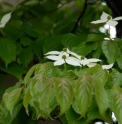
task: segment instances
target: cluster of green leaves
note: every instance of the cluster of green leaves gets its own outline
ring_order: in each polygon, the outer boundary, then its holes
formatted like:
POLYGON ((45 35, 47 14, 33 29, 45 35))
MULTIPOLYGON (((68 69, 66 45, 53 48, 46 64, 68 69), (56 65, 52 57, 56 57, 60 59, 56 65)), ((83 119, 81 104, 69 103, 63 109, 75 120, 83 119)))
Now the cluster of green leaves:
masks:
POLYGON ((0 70, 16 76, 17 78, 21 78, 23 74, 27 74, 24 78, 14 86, 7 89, 4 94, 0 107, 0 123, 5 124, 19 123, 19 114, 24 105, 27 115, 31 116, 30 120, 42 118, 47 119, 59 117, 63 124, 86 124, 90 123, 95 119, 101 119, 112 124, 111 113, 114 112, 119 123, 122 124, 121 114, 122 108, 122 87, 121 89, 122 83, 122 40, 117 38, 113 40, 104 40, 105 37, 108 37, 107 34, 99 33, 99 27, 104 25, 95 25, 91 24, 92 18, 99 19, 102 10, 109 12, 108 6, 102 6, 100 1, 99 3, 94 5, 88 6, 76 30, 72 33, 71 33, 76 23, 76 20, 81 12, 85 2, 84 0, 66 0, 64 4, 64 0, 40 0, 25 0, 16 7, 12 14, 12 18, 6 25, 4 28, 0 29, 0 66, 0 70), (99 64, 94 67, 90 68, 83 67, 79 68, 67 65, 67 70, 63 69, 63 66, 58 67, 54 67, 53 63, 44 58, 44 54, 53 50, 61 50, 65 47, 68 48, 72 51, 80 55, 82 55, 88 58, 98 58, 102 60, 100 64, 108 64, 114 63, 113 69, 108 72, 107 70, 103 70, 99 64), (43 64, 33 65, 39 62, 43 64), (33 67, 26 73, 29 67, 33 67), (74 3, 72 7, 72 2, 74 3))
POLYGON ((14 117, 17 113, 22 105, 24 106, 29 116, 30 110, 33 111, 33 117, 38 119, 38 118, 42 117, 46 119, 53 118, 56 116, 60 118, 61 115, 65 117, 65 122, 61 123, 78 124, 82 123, 84 124, 92 122, 94 119, 98 118, 108 122, 112 124, 111 112, 114 112, 120 124, 122 123, 121 114, 122 107, 121 103, 122 89, 117 86, 122 86, 122 74, 115 69, 114 68, 110 74, 107 70, 102 69, 101 65, 96 65, 95 67, 82 69, 68 70, 61 69, 57 67, 53 67, 52 63, 47 63, 43 64, 38 64, 32 67, 27 74, 24 79, 23 85, 20 86, 21 83, 17 83, 14 87, 7 89, 3 97, 3 104, 11 116, 14 117))
MULTIPOLYGON (((49 0, 44 1, 36 0, 25 0, 17 6, 13 8, 11 6, 10 11, 12 11, 12 16, 10 20, 6 25, 5 27, 0 29, 0 55, 1 61, 0 70, 8 73, 13 75, 18 78, 21 78, 23 74, 25 74, 30 66, 38 62, 43 62, 43 54, 49 51, 54 50, 61 50, 64 46, 72 48, 72 42, 73 42, 77 40, 79 41, 75 42, 75 47, 78 46, 79 45, 79 49, 81 45, 78 44, 86 40, 83 38, 86 37, 89 32, 87 27, 86 29, 86 25, 90 26, 91 16, 93 16, 94 15, 96 10, 93 11, 93 13, 88 14, 94 7, 95 5, 88 8, 85 14, 85 15, 89 15, 83 19, 82 25, 80 25, 75 33, 78 34, 84 33, 83 34, 80 38, 72 34, 69 34, 73 29, 75 25, 76 21, 76 20, 81 12, 85 3, 85 1, 75 0, 77 1, 71 0, 66 0, 65 2, 62 0, 53 0, 50 4, 49 0), (67 40, 71 40, 71 41, 70 45, 69 42, 67 45, 67 40), (49 5, 53 3, 52 7, 49 5), (72 7, 72 3, 74 4, 72 7)), ((97 46, 95 42, 91 47, 92 47, 88 52, 84 53, 86 55, 92 49, 96 50, 95 49, 97 46)), ((3 11, 0 17, 1 17, 9 11, 3 11)), ((91 43, 86 44, 89 46, 91 43)), ((78 50, 77 50, 78 53, 80 51, 78 50)), ((82 45, 84 46, 84 42, 82 45)))

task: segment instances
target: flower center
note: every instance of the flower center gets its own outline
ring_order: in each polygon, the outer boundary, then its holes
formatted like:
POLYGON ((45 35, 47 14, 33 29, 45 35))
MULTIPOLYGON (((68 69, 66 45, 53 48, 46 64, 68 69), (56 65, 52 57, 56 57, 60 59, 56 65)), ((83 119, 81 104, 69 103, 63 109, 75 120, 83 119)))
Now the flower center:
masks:
POLYGON ((67 50, 67 48, 63 48, 63 51, 66 52, 67 50))
POLYGON ((108 16, 107 19, 110 20, 111 18, 112 17, 108 16))
POLYGON ((66 55, 63 55, 62 58, 65 59, 66 59, 66 55))
POLYGON ((85 59, 85 57, 83 56, 81 56, 81 60, 85 59))

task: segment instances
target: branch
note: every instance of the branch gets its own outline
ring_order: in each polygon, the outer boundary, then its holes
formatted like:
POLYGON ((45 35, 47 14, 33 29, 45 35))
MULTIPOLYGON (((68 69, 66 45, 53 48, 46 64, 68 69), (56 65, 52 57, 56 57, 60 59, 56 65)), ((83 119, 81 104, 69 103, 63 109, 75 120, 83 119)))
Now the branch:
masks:
POLYGON ((84 14, 86 10, 87 6, 87 0, 85 0, 84 8, 83 9, 79 17, 78 17, 74 27, 71 32, 72 33, 74 33, 76 30, 78 26, 78 24, 80 20, 84 14))

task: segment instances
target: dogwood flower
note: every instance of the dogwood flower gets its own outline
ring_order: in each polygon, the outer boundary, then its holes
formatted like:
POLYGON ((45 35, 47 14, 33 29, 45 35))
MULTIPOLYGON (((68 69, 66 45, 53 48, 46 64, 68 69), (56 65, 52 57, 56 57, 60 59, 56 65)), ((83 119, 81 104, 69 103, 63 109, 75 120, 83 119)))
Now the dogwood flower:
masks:
POLYGON ((114 63, 107 65, 102 65, 102 68, 105 69, 109 69, 113 67, 114 63))
POLYGON ((107 25, 115 27, 118 23, 117 21, 120 20, 122 20, 122 16, 118 17, 117 17, 113 19, 112 16, 111 16, 108 14, 104 12, 103 12, 100 18, 100 20, 92 21, 91 23, 95 24, 104 23, 109 24, 107 25))
POLYGON ((100 62, 101 60, 100 59, 92 58, 88 59, 82 56, 80 56, 75 53, 74 55, 77 59, 77 60, 80 64, 84 66, 87 65, 88 67, 92 67, 96 65, 96 62, 100 62))
POLYGON ((57 55, 50 55, 45 57, 51 60, 52 60, 56 61, 54 62, 54 66, 61 65, 65 63, 75 66, 81 66, 79 62, 78 62, 76 58, 72 57, 70 57, 68 53, 64 52, 60 52, 60 53, 59 55, 57 51, 56 52, 52 51, 54 52, 50 52, 46 54, 53 54, 51 53, 58 54, 58 57, 57 55))
POLYGON ((99 59, 93 58, 89 59, 85 58, 86 59, 81 60, 81 64, 85 66, 86 64, 89 68, 95 66, 97 63, 98 62, 102 61, 99 59))
POLYGON ((0 28, 1 28, 5 27, 6 23, 10 20, 11 16, 11 14, 12 12, 9 13, 4 15, 1 20, 0 23, 0 28))

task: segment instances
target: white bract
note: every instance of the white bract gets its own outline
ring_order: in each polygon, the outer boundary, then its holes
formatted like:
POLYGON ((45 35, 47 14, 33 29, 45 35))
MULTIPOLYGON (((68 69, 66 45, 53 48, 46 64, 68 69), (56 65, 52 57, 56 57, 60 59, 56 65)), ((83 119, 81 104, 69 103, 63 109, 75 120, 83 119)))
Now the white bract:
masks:
POLYGON ((114 63, 107 65, 102 65, 102 68, 105 69, 111 69, 113 67, 114 63))
POLYGON ((117 21, 120 20, 122 20, 122 16, 118 17, 117 17, 113 19, 112 16, 111 16, 108 14, 104 12, 103 12, 100 18, 100 20, 92 21, 91 23, 95 24, 104 23, 109 24, 107 25, 115 27, 118 23, 117 21))
POLYGON ((0 23, 0 28, 1 28, 5 27, 6 23, 10 20, 11 16, 11 14, 12 12, 9 13, 4 15, 1 20, 0 23))
MULTIPOLYGON (((75 66, 81 66, 79 62, 78 62, 76 58, 72 57, 70 57, 68 53, 64 52, 60 52, 61 53, 57 55, 59 56, 55 55, 50 55, 45 57, 51 60, 52 60, 56 61, 54 62, 54 66, 61 65, 65 63, 75 66)), ((51 53, 57 54, 58 53, 56 50, 55 52, 53 51, 46 54, 53 54, 51 53)))
POLYGON ((88 67, 92 67, 96 65, 97 63, 95 62, 100 62, 101 60, 100 59, 92 58, 88 59, 82 56, 80 56, 75 53, 72 54, 78 59, 78 60, 80 64, 84 66, 87 65, 88 67))

